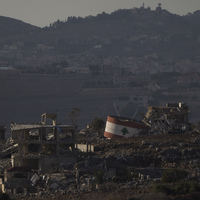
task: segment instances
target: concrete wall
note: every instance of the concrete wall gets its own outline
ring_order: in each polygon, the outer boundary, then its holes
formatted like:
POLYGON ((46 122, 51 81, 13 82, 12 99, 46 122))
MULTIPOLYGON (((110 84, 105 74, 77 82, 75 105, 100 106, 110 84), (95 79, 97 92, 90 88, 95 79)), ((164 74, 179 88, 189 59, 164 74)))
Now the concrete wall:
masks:
POLYGON ((92 152, 93 154, 94 150, 94 145, 88 144, 76 144, 75 147, 76 148, 83 152, 92 152))

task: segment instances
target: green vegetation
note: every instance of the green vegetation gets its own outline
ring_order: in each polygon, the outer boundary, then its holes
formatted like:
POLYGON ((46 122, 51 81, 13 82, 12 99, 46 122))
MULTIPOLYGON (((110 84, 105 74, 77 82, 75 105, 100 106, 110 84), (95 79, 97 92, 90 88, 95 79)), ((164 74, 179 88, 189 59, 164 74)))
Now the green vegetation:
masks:
POLYGON ((173 189, 172 191, 171 187, 166 184, 155 184, 152 189, 153 192, 156 193, 163 193, 167 195, 169 195, 173 193, 173 189))
POLYGON ((78 118, 80 117, 81 111, 78 107, 74 107, 74 109, 73 107, 70 113, 69 112, 69 117, 71 120, 73 124, 77 125, 78 118))
POLYGON ((105 123, 103 119, 96 117, 95 117, 91 124, 91 128, 95 130, 100 130, 104 128, 105 127, 105 123))
POLYGON ((200 190, 200 188, 197 182, 193 181, 188 182, 184 181, 179 183, 175 186, 175 189, 174 189, 177 194, 186 194, 194 192, 199 192, 200 190))
POLYGON ((188 173, 184 170, 172 169, 165 171, 162 176, 162 183, 156 184, 153 186, 152 191, 155 193, 162 193, 168 195, 183 195, 192 193, 200 191, 200 187, 197 181, 189 181, 183 180, 187 177, 188 173))
POLYGON ((168 195, 181 195, 188 194, 200 191, 200 187, 198 183, 199 182, 193 181, 182 181, 174 185, 170 184, 163 183, 159 184, 155 184, 152 189, 153 192, 156 193, 162 193, 168 195))
POLYGON ((133 172, 132 174, 130 168, 126 167, 127 168, 121 169, 116 171, 116 175, 113 180, 114 182, 119 183, 125 182, 132 181, 133 177, 137 177, 136 176, 133 172))
POLYGON ((180 182, 178 181, 182 180, 187 177, 188 174, 189 173, 184 170, 172 169, 169 170, 164 172, 162 176, 162 181, 165 183, 180 182))
POLYGON ((99 184, 102 184, 104 181, 104 172, 101 168, 99 171, 95 171, 96 182, 99 184))

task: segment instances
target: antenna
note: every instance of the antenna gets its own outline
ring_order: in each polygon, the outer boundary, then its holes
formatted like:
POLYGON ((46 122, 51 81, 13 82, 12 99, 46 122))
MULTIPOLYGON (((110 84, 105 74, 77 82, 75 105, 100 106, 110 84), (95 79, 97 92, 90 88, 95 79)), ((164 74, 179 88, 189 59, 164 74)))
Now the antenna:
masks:
POLYGON ((119 110, 117 108, 115 103, 114 101, 114 105, 115 111, 116 111, 118 116, 120 116, 119 110))

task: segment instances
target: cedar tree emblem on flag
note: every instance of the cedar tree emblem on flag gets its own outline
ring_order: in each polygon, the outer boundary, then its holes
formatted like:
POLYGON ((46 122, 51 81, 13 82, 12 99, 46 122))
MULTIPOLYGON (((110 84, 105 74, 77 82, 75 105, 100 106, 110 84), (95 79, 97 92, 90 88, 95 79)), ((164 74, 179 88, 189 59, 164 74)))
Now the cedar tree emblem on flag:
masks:
POLYGON ((128 129, 125 127, 120 131, 124 134, 122 135, 125 135, 129 133, 128 129))

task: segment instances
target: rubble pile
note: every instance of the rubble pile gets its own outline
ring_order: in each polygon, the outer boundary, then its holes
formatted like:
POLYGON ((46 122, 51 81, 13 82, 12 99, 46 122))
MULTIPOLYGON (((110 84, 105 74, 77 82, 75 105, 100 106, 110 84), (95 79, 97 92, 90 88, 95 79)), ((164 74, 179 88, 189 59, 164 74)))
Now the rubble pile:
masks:
POLYGON ((188 115, 190 112, 187 106, 183 103, 167 103, 167 105, 165 106, 152 106, 148 107, 148 110, 143 121, 145 123, 151 127, 151 128, 150 132, 154 134, 169 133, 175 133, 179 132, 179 133, 188 131, 189 129, 188 115))
POLYGON ((132 138, 123 143, 123 140, 122 140, 115 144, 111 143, 111 144, 107 143, 100 148, 98 147, 99 151, 96 151, 96 155, 98 154, 100 158, 112 159, 116 159, 121 156, 121 160, 125 160, 133 167, 146 167, 150 166, 157 167, 170 167, 173 165, 183 168, 188 169, 190 168, 189 162, 200 158, 199 152, 200 148, 198 144, 199 139, 199 135, 193 134, 195 135, 187 134, 179 134, 171 135, 173 134, 168 134, 164 136, 163 135, 151 136, 143 136, 132 138))
MULTIPOLYGON (((72 168, 65 165, 58 166, 51 171, 51 173, 39 174, 40 179, 35 186, 38 191, 36 194, 30 194, 32 199, 37 199, 32 195, 41 196, 45 199, 51 195, 52 198, 62 197, 74 199, 83 199, 90 198, 87 196, 93 197, 97 194, 101 195, 105 194, 112 195, 114 191, 121 193, 122 191, 131 198, 151 193, 152 186, 155 182, 159 182, 164 171, 169 168, 186 169, 189 173, 188 177, 197 179, 200 178, 200 172, 199 168, 200 164, 199 145, 200 139, 200 135, 187 133, 188 134, 166 134, 164 137, 160 135, 152 136, 140 136, 133 138, 117 140, 113 141, 104 139, 105 143, 97 144, 95 153, 86 153, 79 157, 78 161, 72 168), (124 181, 118 177, 117 173, 126 171, 126 169, 130 170, 131 179, 124 181), (102 170, 103 172, 103 184, 98 182, 97 171, 98 173, 102 170)), ((28 195, 27 199, 31 197, 28 195)))
POLYGON ((1 174, 3 174, 5 168, 6 169, 11 167, 11 159, 9 158, 4 158, 0 160, 1 162, 0 161, 0 166, 1 174))
MULTIPOLYGON (((200 134, 197 132, 174 133, 156 134, 149 134, 126 138, 124 137, 112 140, 103 137, 103 132, 99 133, 91 130, 83 130, 79 133, 77 141, 81 143, 82 150, 76 148, 75 141, 68 137, 70 143, 66 143, 66 141, 62 141, 62 137, 58 137, 67 128, 68 132, 74 131, 74 127, 57 127, 49 127, 45 126, 30 128, 25 133, 21 128, 15 131, 17 137, 20 130, 25 139, 18 144, 16 152, 9 158, 1 158, 1 188, 5 191, 9 193, 12 199, 72 199, 78 199, 82 200, 89 199, 145 199, 149 199, 155 184, 161 183, 163 173, 170 169, 178 169, 187 171, 187 176, 185 180, 200 180, 200 134), (40 136, 44 129, 54 131, 54 140, 43 140, 40 136), (51 155, 46 155, 45 159, 41 156, 40 151, 36 157, 32 157, 33 147, 39 150, 48 151, 53 150, 51 155), (28 167, 24 166, 17 166, 11 167, 11 163, 15 164, 21 159, 13 159, 18 153, 21 150, 21 158, 28 167), (37 130, 38 136, 34 141, 29 136, 30 130, 37 130), (61 155, 59 150, 64 147, 71 151, 70 155, 61 155), (29 188, 25 185, 20 187, 19 183, 30 183, 29 188), (13 187, 8 187, 12 181, 13 187), (22 146, 26 151, 22 152, 22 146), (92 145, 92 149, 88 150, 92 145), (8 189, 5 190, 4 185, 8 189), (33 166, 30 170, 31 164, 33 166)), ((176 119, 177 123, 182 117, 178 116, 176 119)), ((169 195, 166 199, 172 199, 169 195)))

